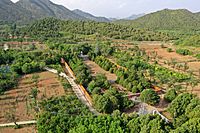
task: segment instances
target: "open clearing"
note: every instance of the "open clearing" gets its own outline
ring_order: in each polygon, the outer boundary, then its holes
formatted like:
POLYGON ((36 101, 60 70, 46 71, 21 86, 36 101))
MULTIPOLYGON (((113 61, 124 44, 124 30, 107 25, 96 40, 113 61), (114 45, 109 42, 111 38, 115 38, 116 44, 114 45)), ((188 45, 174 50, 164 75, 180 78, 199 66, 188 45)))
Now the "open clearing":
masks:
POLYGON ((117 76, 116 75, 104 70, 105 69, 103 69, 98 65, 94 62, 89 60, 87 60, 83 62, 89 67, 89 68, 91 72, 92 76, 96 76, 98 74, 105 74, 105 75, 109 81, 116 81, 117 80, 117 76))
POLYGON ((111 82, 113 87, 114 87, 120 91, 125 92, 127 91, 127 89, 118 84, 117 84, 114 82, 118 79, 117 78, 116 74, 113 74, 108 71, 106 71, 99 66, 99 65, 94 62, 90 60, 87 60, 83 62, 87 65, 91 72, 92 76, 96 76, 98 74, 104 74, 107 78, 107 80, 111 82))
MULTIPOLYGON (((32 99, 30 97, 31 90, 35 85, 33 81, 32 80, 32 75, 34 74, 31 74, 24 76, 19 79, 19 83, 18 87, 17 87, 5 92, 5 94, 1 95, 0 96, 0 100, 1 100, 0 104, 1 108, 0 113, 0 123, 6 123, 10 122, 5 118, 7 112, 12 109, 15 109, 14 113, 16 118, 17 118, 17 121, 25 121, 34 119, 34 112, 30 105, 30 104, 32 101, 32 99)), ((49 72, 42 72, 37 74, 40 76, 39 81, 37 85, 39 93, 38 91, 37 101, 38 100, 49 98, 55 96, 61 96, 65 95, 65 92, 59 80, 58 81, 58 76, 49 72)))
MULTIPOLYGON (((191 56, 185 56, 178 54, 175 52, 168 52, 166 48, 162 48, 161 45, 163 43, 159 42, 144 42, 140 44, 139 47, 140 49, 144 49, 145 50, 147 54, 155 51, 156 53, 157 51, 158 57, 160 57, 164 60, 168 60, 175 59, 179 62, 186 62, 197 59, 191 56)), ((164 44, 164 45, 173 49, 174 51, 175 49, 176 48, 168 44, 164 44)))
MULTIPOLYGON (((150 57, 152 52, 156 52, 157 54, 158 61, 159 65, 163 66, 164 67, 168 67, 166 68, 172 67, 165 64, 163 63, 165 62, 174 60, 177 62, 182 63, 186 62, 189 68, 188 71, 192 71, 196 76, 200 76, 199 73, 200 65, 200 61, 198 61, 198 59, 192 56, 185 56, 178 54, 175 52, 178 47, 179 49, 179 46, 173 46, 173 45, 169 43, 165 43, 167 44, 158 41, 152 42, 147 41, 143 41, 138 43, 139 48, 145 50, 145 51, 150 57), (173 52, 169 52, 168 53, 167 48, 172 48, 173 50, 173 52), (161 46, 163 43, 166 48, 162 48, 161 46)), ((130 48, 134 48, 136 45, 129 44, 128 42, 124 43, 123 42, 120 44, 116 44, 114 45, 118 47, 122 50, 126 50, 126 51, 130 48)), ((192 49, 190 50, 195 53, 199 53, 200 52, 200 48, 188 47, 184 47, 184 48, 188 49, 192 49)), ((172 68, 173 70, 177 68, 172 68)), ((182 48, 181 46, 180 48, 182 48)))
MULTIPOLYGON (((190 56, 184 56, 176 53, 175 50, 176 49, 175 47, 168 44, 164 45, 171 48, 175 51, 173 52, 168 52, 166 48, 162 48, 161 45, 163 43, 159 42, 155 43, 149 42, 150 43, 144 42, 146 43, 142 43, 139 45, 140 49, 144 49, 148 55, 149 54, 152 52, 156 52, 157 54, 159 66, 160 65, 164 67, 170 68, 172 66, 169 66, 163 62, 170 61, 172 61, 172 59, 179 63, 183 63, 186 62, 189 68, 187 71, 192 71, 193 73, 194 74, 199 77, 200 62, 197 58, 190 56)), ((200 49, 196 49, 195 52, 200 52, 200 49)), ((172 68, 173 70, 177 70, 177 68, 172 68)))
POLYGON ((7 42, 0 44, 0 47, 3 47, 5 43, 6 44, 7 44, 9 48, 13 49, 17 49, 22 48, 31 47, 29 46, 33 44, 34 45, 39 49, 46 49, 46 46, 40 43, 41 42, 33 41, 32 42, 26 41, 21 42, 17 41, 10 41, 12 42, 7 42))
MULTIPOLYGON (((184 71, 181 71, 176 68, 171 68, 173 67, 166 65, 168 64, 164 64, 164 61, 169 61, 173 59, 174 59, 178 62, 187 62, 187 64, 189 68, 187 71, 191 71, 198 77, 196 78, 200 77, 199 73, 200 65, 200 61, 195 61, 193 60, 198 60, 194 57, 190 56, 186 56, 180 55, 175 52, 167 52, 167 49, 161 47, 161 42, 151 43, 153 42, 144 42, 146 43, 141 43, 139 46, 140 48, 145 50, 148 53, 155 51, 157 52, 159 58, 158 60, 158 64, 162 66, 170 69, 175 71, 182 72, 184 71)), ((191 88, 190 86, 188 89, 188 91, 200 97, 200 84, 192 89, 191 88)), ((168 44, 167 47, 172 47, 170 48, 175 49, 175 47, 168 44)), ((200 51, 200 49, 196 49, 195 52, 200 51)))

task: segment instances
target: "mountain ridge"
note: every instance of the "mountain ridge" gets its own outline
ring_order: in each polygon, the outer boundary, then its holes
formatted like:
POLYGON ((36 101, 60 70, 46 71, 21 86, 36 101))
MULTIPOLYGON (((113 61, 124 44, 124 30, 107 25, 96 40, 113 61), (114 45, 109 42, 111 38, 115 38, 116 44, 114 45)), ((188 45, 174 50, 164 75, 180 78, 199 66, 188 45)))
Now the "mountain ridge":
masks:
POLYGON ((73 13, 73 12, 61 5, 59 5, 55 4, 49 0, 21 0, 16 3, 16 4, 22 7, 31 12, 34 17, 38 19, 46 17, 53 17, 61 19, 71 19, 83 20, 87 19, 83 17, 73 13))
POLYGON ((140 13, 142 14, 133 14, 130 16, 122 19, 126 20, 134 20, 141 17, 145 15, 145 13, 140 13))
POLYGON ((200 27, 200 15, 192 12, 186 9, 178 9, 174 10, 170 9, 165 9, 163 10, 162 10, 148 14, 145 15, 139 18, 134 20, 116 21, 115 23, 127 25, 129 25, 136 28, 146 28, 155 29, 168 30, 183 29, 181 28, 195 29, 196 27, 200 27))
POLYGON ((26 21, 26 19, 31 19, 31 17, 30 12, 25 9, 21 7, 20 7, 14 3, 10 0, 1 0, 0 3, 0 19, 1 21, 12 22, 18 21, 21 22, 26 21))
POLYGON ((3 21, 11 23, 19 23, 26 24, 34 20, 43 19, 41 18, 49 17, 53 17, 58 19, 67 20, 87 20, 101 22, 113 22, 118 24, 129 25, 134 28, 142 28, 159 29, 163 30, 180 29, 184 28, 193 29, 200 27, 200 12, 194 13, 186 9, 180 9, 174 10, 170 9, 166 9, 151 13, 145 15, 143 14, 133 15, 127 18, 121 19, 121 20, 113 18, 99 17, 95 16, 91 14, 78 9, 74 10, 71 10, 62 5, 60 5, 56 4, 49 0, 19 0, 18 2, 14 3, 10 0, 0 0, 0 21, 2 22, 3 21))
POLYGON ((46 17, 53 17, 58 19, 69 20, 88 20, 102 22, 110 22, 110 20, 104 17, 97 17, 89 13, 79 10, 74 11, 70 10, 67 8, 65 6, 56 4, 49 0, 19 0, 19 1, 15 3, 10 0, 1 0, 0 3, 0 21, 4 21, 6 22, 13 23, 13 22, 25 24, 30 22, 34 20, 42 19, 46 17))
POLYGON ((110 22, 110 20, 105 17, 98 17, 91 14, 87 12, 85 12, 79 9, 75 9, 74 11, 73 9, 73 12, 88 19, 91 20, 99 22, 110 22))

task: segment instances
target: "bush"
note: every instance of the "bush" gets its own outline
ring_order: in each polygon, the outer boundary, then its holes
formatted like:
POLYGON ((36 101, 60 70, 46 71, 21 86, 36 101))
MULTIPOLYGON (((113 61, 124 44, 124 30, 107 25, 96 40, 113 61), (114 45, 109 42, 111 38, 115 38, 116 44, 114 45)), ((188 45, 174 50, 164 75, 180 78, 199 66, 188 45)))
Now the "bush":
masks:
POLYGON ((95 94, 100 94, 101 92, 101 88, 99 87, 95 87, 92 92, 93 96, 95 94))
POLYGON ((151 89, 147 89, 143 91, 142 92, 140 96, 141 101, 142 101, 149 104, 154 105, 157 103, 159 103, 160 99, 160 98, 156 92, 151 89))
POLYGON ((173 52, 172 48, 167 48, 167 52, 173 52))
POLYGON ((196 58, 200 59, 200 54, 198 54, 197 53, 196 58))
POLYGON ((96 86, 96 85, 95 81, 91 81, 88 86, 88 91, 91 93, 94 89, 96 86))
POLYGON ((189 55, 193 53, 189 50, 187 49, 186 49, 178 49, 177 48, 176 53, 183 55, 189 55))
POLYGON ((165 100, 169 102, 172 102, 177 96, 176 90, 175 89, 171 89, 169 90, 168 90, 164 97, 165 100))
POLYGON ((171 117, 175 117, 176 118, 180 116, 185 113, 185 111, 189 103, 190 105, 191 101, 194 97, 192 94, 186 93, 182 93, 184 94, 181 94, 174 99, 168 108, 169 113, 173 116, 171 117))

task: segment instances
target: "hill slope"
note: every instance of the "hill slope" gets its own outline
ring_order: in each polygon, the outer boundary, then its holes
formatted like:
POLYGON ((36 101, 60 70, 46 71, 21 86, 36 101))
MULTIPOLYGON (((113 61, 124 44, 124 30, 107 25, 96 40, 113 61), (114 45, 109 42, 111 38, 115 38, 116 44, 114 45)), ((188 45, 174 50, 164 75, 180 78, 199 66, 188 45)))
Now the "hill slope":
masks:
POLYGON ((81 16, 90 20, 96 21, 99 22, 109 22, 110 20, 104 17, 97 17, 93 15, 86 12, 82 11, 78 9, 74 10, 73 11, 73 12, 81 16))
POLYGON ((141 17, 145 15, 146 14, 134 14, 126 18, 123 19, 125 20, 134 20, 141 17))
MULTIPOLYGON (((39 20, 26 27, 26 31, 24 32, 28 33, 28 36, 39 38, 46 40, 46 39, 53 38, 51 41, 57 40, 56 41, 60 40, 61 42, 65 42, 71 40, 77 39, 76 35, 78 36, 82 35, 89 36, 87 35, 92 35, 96 36, 97 34, 102 37, 106 37, 116 39, 128 39, 136 41, 152 41, 169 40, 171 37, 167 34, 159 32, 155 32, 150 30, 137 29, 131 28, 127 26, 117 25, 110 23, 98 22, 90 21, 84 22, 86 21, 78 21, 68 20, 66 21, 60 20, 53 18, 44 18, 46 19, 39 20)), ((78 40, 81 39, 80 37, 78 40)))
POLYGON ((53 3, 49 0, 21 0, 16 3, 16 4, 24 8, 32 13, 33 18, 38 19, 46 17, 54 17, 60 19, 73 19, 84 20, 87 19, 79 15, 74 13, 68 9, 61 5, 58 5, 53 3))
POLYGON ((195 29, 198 27, 200 27, 200 17, 197 15, 196 14, 184 9, 174 10, 165 9, 154 13, 148 14, 142 17, 132 21, 118 21, 117 23, 125 24, 127 25, 131 25, 134 27, 143 28, 162 29, 172 30, 179 29, 195 29))
POLYGON ((31 18, 31 13, 25 9, 15 4, 10 0, 0 0, 0 19, 1 21, 12 22, 18 21, 21 22, 28 20, 26 19, 31 19, 32 17, 31 18))

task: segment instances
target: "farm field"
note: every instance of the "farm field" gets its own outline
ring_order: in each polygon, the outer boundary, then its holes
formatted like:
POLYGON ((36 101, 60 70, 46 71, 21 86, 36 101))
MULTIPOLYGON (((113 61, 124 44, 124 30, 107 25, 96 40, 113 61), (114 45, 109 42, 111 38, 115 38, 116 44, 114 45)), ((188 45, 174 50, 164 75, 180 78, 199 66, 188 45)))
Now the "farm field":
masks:
MULTIPOLYGON (((156 52, 157 54, 158 59, 158 63, 162 65, 163 66, 167 67, 167 65, 163 62, 174 60, 179 63, 182 63, 187 62, 187 63, 189 67, 188 71, 193 71, 195 75, 199 75, 200 63, 200 61, 193 61, 198 59, 197 58, 190 56, 189 55, 185 56, 178 54, 177 53, 173 51, 174 52, 169 52, 168 53, 167 48, 163 48, 161 47, 162 43, 160 42, 152 42, 154 43, 148 42, 142 42, 139 46, 139 48, 145 50, 147 54, 151 56, 150 54, 153 52, 156 52)), ((171 48, 175 50, 176 48, 177 47, 167 44, 165 44, 163 45, 169 48, 171 48)))
MULTIPOLYGON (((148 53, 154 51, 156 51, 158 55, 159 59, 158 60, 158 64, 162 66, 178 72, 186 73, 193 72, 194 76, 196 76, 196 78, 200 78, 199 72, 200 68, 200 61, 193 61, 198 59, 194 57, 187 55, 189 56, 185 56, 175 53, 177 52, 167 52, 166 47, 164 50, 161 46, 161 43, 141 43, 141 45, 139 45, 140 48, 145 50, 148 53), (188 68, 187 72, 184 71, 176 68, 177 67, 173 68, 172 67, 164 63, 165 61, 169 61, 171 60, 174 59, 178 62, 187 62, 188 68)), ((188 91, 192 92, 194 94, 198 95, 200 98, 200 84, 194 87, 189 87, 188 91)), ((175 49, 175 47, 173 46, 171 46, 167 45, 173 49, 175 49)), ((195 51, 200 51, 200 49, 196 48, 195 51)), ((190 49, 192 49, 191 46, 190 49)))
MULTIPOLYGON (((87 60, 83 62, 88 66, 88 67, 90 70, 92 75, 95 76, 97 75, 95 74, 104 74, 110 82, 111 81, 116 81, 117 77, 116 74, 113 74, 108 71, 106 71, 97 64, 94 62, 90 60, 87 60)), ((161 96, 161 100, 160 101, 157 105, 153 107, 153 106, 146 105, 146 106, 149 111, 155 109, 156 109, 161 112, 165 111, 169 103, 167 103, 164 99, 163 94, 159 95, 161 96)), ((122 92, 126 92, 126 94, 128 98, 128 95, 133 95, 133 93, 132 93, 125 88, 121 85, 116 83, 112 83, 112 86, 116 88, 117 90, 122 92)), ((139 104, 134 107, 125 111, 125 112, 129 114, 135 112, 137 112, 139 108, 140 108, 142 104, 139 104)), ((110 60, 114 63, 115 63, 111 58, 110 60)))
MULTIPOLYGON (((108 71, 106 71, 97 64, 94 62, 90 60, 88 60, 84 61, 84 62, 88 67, 91 72, 91 75, 95 77, 97 74, 104 74, 107 78, 107 79, 112 85, 114 87, 120 91, 123 92, 128 92, 126 91, 128 90, 119 84, 118 84, 114 82, 118 79, 117 78, 116 74, 112 73, 111 73, 108 71)), ((129 95, 129 94, 130 93, 126 94, 129 95)))
MULTIPOLYGON (((2 14, 0 14, 0 133, 108 133, 139 133, 143 132, 152 133, 191 133, 200 132, 200 35, 200 16, 199 12, 192 12, 186 9, 167 9, 143 15, 133 19, 132 16, 128 18, 120 19, 93 16, 92 14, 79 10, 72 10, 68 9, 64 6, 55 4, 52 0, 39 1, 35 0, 19 0, 14 3, 13 0, 2 0, 0 7, 6 7, 2 14), (42 10, 33 11, 32 7, 42 10), (40 4, 47 8, 41 9, 40 4), (5 18, 2 22, 1 18, 5 18)), ((120 9, 129 4, 124 4, 120 9)))
MULTIPOLYGON (((175 46, 170 43, 166 43, 154 41, 147 41, 137 42, 137 45, 134 45, 129 42, 130 41, 125 42, 121 44, 115 44, 114 42, 114 46, 116 46, 120 49, 124 51, 131 51, 130 49, 134 48, 135 46, 139 46, 140 49, 145 51, 149 57, 154 58, 153 56, 155 56, 151 53, 155 53, 157 54, 156 57, 156 61, 158 61, 158 64, 162 66, 176 71, 185 73, 184 71, 176 67, 174 68, 172 68, 172 66, 167 65, 167 62, 171 62, 173 60, 178 63, 182 64, 187 63, 188 68, 187 71, 188 73, 192 71, 195 76, 199 77, 200 61, 196 58, 190 55, 183 56, 175 52, 176 50, 177 49, 181 47, 179 46, 175 46), (169 52, 168 53, 167 48, 172 48, 173 52, 169 52), (166 46, 164 47, 166 48, 162 48, 162 45, 166 46)), ((192 51, 196 51, 193 53, 198 53, 200 52, 200 48, 188 47, 187 46, 183 48, 189 49, 192 51)), ((153 61, 151 62, 150 60, 150 63, 154 63, 153 61)))
MULTIPOLYGON (((182 73, 188 74, 191 72, 198 80, 200 75, 200 72, 199 74, 200 65, 200 61, 198 61, 198 59, 190 55, 185 56, 178 54, 174 51, 175 52, 169 52, 168 53, 167 48, 171 48, 174 50, 178 48, 180 48, 180 46, 173 46, 173 45, 169 43, 155 42, 151 42, 145 41, 147 42, 140 42, 138 45, 141 50, 145 50, 145 52, 153 59, 150 59, 149 63, 152 64, 154 64, 155 59, 159 65, 166 68, 170 69, 170 70, 182 73), (172 66, 165 63, 166 62, 172 62, 170 61, 174 60, 178 63, 180 63, 182 64, 186 62, 188 67, 189 68, 185 71, 176 67, 172 67, 172 66), (152 57, 152 53, 155 52, 157 53, 156 59, 152 57), (162 48, 161 44, 164 44, 165 48, 162 48)), ((194 87, 188 87, 187 91, 192 93, 200 97, 200 84, 199 84, 194 87)), ((131 44, 119 45, 119 44, 115 46, 118 46, 119 48, 120 49, 125 50, 132 52, 128 49, 134 48, 136 46, 131 44)), ((186 46, 185 48, 188 48, 194 51, 196 52, 194 53, 198 53, 200 50, 199 48, 189 47, 186 46)), ((112 62, 116 62, 116 59, 112 57, 107 58, 112 62)))
MULTIPOLYGON (((25 76, 24 76, 19 79, 19 85, 15 88, 11 89, 8 91, 7 91, 2 95, 0 97, 1 103, 0 101, 1 106, 0 115, 0 123, 9 123, 5 117, 6 115, 5 113, 10 110, 15 109, 15 114, 17 121, 24 121, 36 119, 34 117, 34 111, 30 106, 31 101, 32 103, 30 96, 31 90, 34 86, 34 84, 31 79, 31 78, 33 75, 34 74, 30 74, 25 76)), ((55 97, 62 96, 66 94, 65 91, 62 86, 58 79, 58 76, 49 72, 40 72, 42 73, 38 73, 39 77, 38 84, 37 83, 38 88, 38 92, 39 92, 37 97, 38 101, 46 99, 51 97, 55 97)))
POLYGON ((112 81, 110 82, 115 81, 117 80, 117 76, 116 75, 104 70, 105 69, 103 69, 98 65, 94 62, 90 60, 87 60, 83 62, 87 65, 91 72, 92 76, 96 76, 98 74, 104 74, 107 78, 107 80, 112 81))

